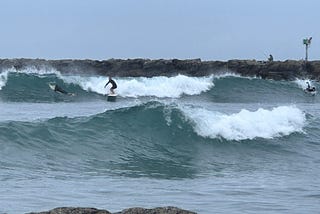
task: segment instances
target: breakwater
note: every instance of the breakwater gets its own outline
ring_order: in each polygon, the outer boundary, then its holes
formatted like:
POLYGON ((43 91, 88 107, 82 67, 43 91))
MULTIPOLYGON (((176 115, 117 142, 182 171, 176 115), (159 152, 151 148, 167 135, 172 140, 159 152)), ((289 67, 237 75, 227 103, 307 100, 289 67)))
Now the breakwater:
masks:
POLYGON ((245 76, 253 76, 260 77, 264 79, 287 80, 292 80, 296 78, 307 78, 316 80, 320 80, 320 61, 314 61, 306 62, 302 60, 298 61, 296 60, 276 61, 270 62, 266 61, 248 60, 209 61, 201 61, 201 59, 190 59, 186 60, 172 59, 158 59, 154 60, 146 59, 131 59, 85 60, 68 59, 56 60, 32 59, 25 59, 0 59, 0 71, 7 69, 13 68, 17 70, 21 70, 30 68, 34 69, 43 70, 54 69, 63 73, 70 73, 108 75, 123 77, 129 76, 134 77, 141 76, 145 77, 162 76, 173 76, 178 74, 182 74, 190 76, 204 76, 212 74, 227 73, 225 72, 236 73, 245 76))

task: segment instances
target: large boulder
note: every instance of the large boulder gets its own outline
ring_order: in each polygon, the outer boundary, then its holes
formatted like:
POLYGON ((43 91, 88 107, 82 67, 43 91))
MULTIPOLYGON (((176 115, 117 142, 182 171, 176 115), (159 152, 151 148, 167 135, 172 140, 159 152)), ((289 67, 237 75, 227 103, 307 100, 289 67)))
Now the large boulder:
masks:
MULTIPOLYGON (((197 213, 191 211, 185 210, 176 207, 172 207, 168 206, 170 207, 159 207, 151 209, 140 208, 140 207, 126 209, 122 211, 114 213, 115 214, 195 214, 197 213)), ((56 208, 48 211, 40 212, 33 212, 28 214, 111 214, 109 211, 105 210, 101 210, 94 208, 84 208, 64 207, 59 207, 61 208, 56 208)))
POLYGON ((56 208, 48 211, 40 212, 33 212, 28 214, 111 214, 109 211, 105 210, 101 210, 93 208, 84 208, 66 207, 59 207, 61 208, 56 208))
POLYGON ((137 207, 139 208, 132 208, 126 209, 120 212, 114 213, 115 214, 196 214, 196 213, 191 211, 185 210, 180 209, 176 207, 161 207, 150 209, 141 208, 137 207))

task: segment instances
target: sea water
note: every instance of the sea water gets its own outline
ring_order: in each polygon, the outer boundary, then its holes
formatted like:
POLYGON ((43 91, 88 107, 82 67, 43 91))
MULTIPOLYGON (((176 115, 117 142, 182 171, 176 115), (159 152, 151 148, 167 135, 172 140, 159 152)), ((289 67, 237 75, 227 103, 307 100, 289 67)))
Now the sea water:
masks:
POLYGON ((94 207, 114 212, 131 207, 151 208, 161 206, 175 206, 204 214, 219 213, 318 213, 320 208, 320 108, 318 95, 312 96, 303 92, 306 80, 286 81, 265 80, 257 78, 241 77, 230 73, 200 77, 178 75, 171 77, 114 77, 119 87, 116 91, 118 95, 117 102, 106 102, 107 88, 103 88, 108 79, 104 76, 71 74, 66 75, 54 70, 37 70, 31 69, 19 71, 13 69, 2 71, 0 77, 0 213, 24 213, 34 211, 43 211, 63 206, 94 207), (77 96, 70 96, 53 92, 48 85, 51 81, 77 96))

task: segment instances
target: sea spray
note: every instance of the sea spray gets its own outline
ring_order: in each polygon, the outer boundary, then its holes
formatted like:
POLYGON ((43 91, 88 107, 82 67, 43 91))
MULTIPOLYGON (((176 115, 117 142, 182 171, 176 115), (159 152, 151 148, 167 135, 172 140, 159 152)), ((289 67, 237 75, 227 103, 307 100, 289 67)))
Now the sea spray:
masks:
POLYGON ((311 80, 307 79, 296 79, 294 82, 302 89, 306 89, 307 87, 307 83, 308 81, 310 85, 313 86, 313 84, 311 80))
POLYGON ((0 75, 0 90, 5 86, 8 78, 8 73, 10 72, 6 71, 3 71, 5 72, 1 72, 0 75))

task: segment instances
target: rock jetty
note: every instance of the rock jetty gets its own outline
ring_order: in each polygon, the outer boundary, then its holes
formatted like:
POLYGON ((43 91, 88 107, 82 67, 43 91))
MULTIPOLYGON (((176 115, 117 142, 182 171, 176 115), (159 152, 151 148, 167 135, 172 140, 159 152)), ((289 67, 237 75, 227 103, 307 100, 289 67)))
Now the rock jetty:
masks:
POLYGON ((145 77, 162 76, 173 76, 178 74, 182 74, 190 76, 204 76, 229 72, 239 74, 245 76, 251 76, 260 77, 265 79, 286 80, 292 80, 298 78, 304 78, 320 80, 320 61, 314 61, 306 62, 302 60, 298 61, 294 60, 278 61, 269 62, 267 61, 245 60, 211 61, 201 61, 201 59, 190 59, 186 60, 174 59, 159 59, 155 60, 145 59, 125 59, 93 60, 73 60, 69 59, 59 60, 29 59, 0 59, 0 72, 6 69, 12 69, 20 70, 27 69, 50 70, 54 69, 64 74, 68 73, 77 74, 95 74, 99 75, 124 77, 128 76, 133 77, 141 76, 145 77))
MULTIPOLYGON (((112 214, 191 214, 195 214, 197 213, 191 211, 180 209, 176 207, 161 207, 150 209, 141 208, 137 207, 138 208, 132 208, 126 209, 122 211, 114 213, 112 214)), ((111 214, 112 213, 106 210, 102 210, 94 208, 85 208, 65 207, 59 207, 61 208, 56 208, 48 211, 40 212, 33 212, 28 214, 111 214)))

